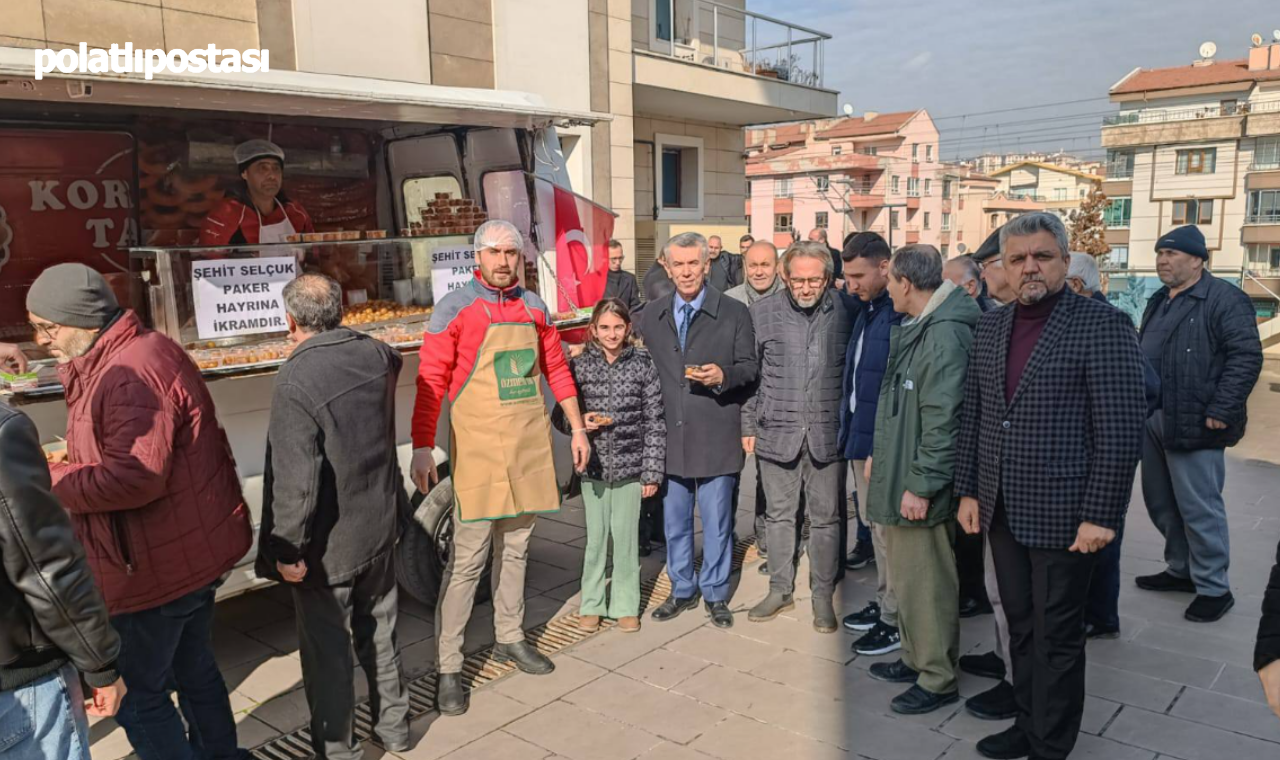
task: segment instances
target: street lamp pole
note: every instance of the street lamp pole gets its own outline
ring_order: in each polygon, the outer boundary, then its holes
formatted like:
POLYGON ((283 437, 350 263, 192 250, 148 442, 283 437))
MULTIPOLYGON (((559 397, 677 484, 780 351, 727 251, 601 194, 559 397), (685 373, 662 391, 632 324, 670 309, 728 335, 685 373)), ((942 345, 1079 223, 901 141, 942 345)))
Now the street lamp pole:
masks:
POLYGON ((888 237, 887 241, 890 251, 893 252, 893 219, 892 214, 894 209, 903 208, 907 207, 907 203, 900 203, 898 204, 884 204, 883 208, 888 209, 889 211, 889 218, 887 222, 888 237))

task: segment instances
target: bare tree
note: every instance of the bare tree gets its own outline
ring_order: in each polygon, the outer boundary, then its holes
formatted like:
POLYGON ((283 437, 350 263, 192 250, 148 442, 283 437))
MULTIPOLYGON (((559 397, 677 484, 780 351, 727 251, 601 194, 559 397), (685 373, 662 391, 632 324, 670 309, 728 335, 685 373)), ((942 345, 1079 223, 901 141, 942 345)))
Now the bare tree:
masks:
POLYGON ((1070 246, 1071 250, 1090 254, 1103 261, 1111 249, 1105 240, 1106 225, 1103 217, 1110 201, 1096 183, 1093 188, 1081 203, 1079 208, 1071 211, 1068 216, 1068 225, 1070 232, 1070 246))

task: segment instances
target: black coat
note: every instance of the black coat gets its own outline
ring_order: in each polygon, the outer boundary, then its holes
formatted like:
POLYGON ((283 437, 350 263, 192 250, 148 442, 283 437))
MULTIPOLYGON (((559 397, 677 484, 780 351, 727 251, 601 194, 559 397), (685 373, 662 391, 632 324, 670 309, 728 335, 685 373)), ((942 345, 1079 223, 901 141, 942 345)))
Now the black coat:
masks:
POLYGON ((121 641, 110 624, 107 609, 63 507, 52 494, 50 474, 34 425, 25 415, 0 402, 0 558, 4 569, 0 576, 0 691, 12 691, 53 672, 69 660, 85 675, 91 687, 106 687, 116 680, 115 664, 121 641))
POLYGON ((631 312, 635 312, 641 304, 637 280, 634 274, 624 271, 611 271, 607 275, 607 281, 604 298, 616 298, 622 301, 631 312))
POLYGON ((391 551, 399 535, 399 516, 408 504, 397 456, 395 395, 402 359, 396 350, 362 333, 343 328, 315 335, 299 345, 277 375, 271 405, 263 489, 263 508, 258 559, 255 568, 259 576, 278 580, 276 561, 291 564, 305 559, 308 569, 305 586, 334 586, 350 580, 391 551))
POLYGON ((710 268, 707 280, 708 284, 723 293, 729 289, 743 283, 744 277, 743 256, 722 251, 720 256, 710 261, 710 268))
MULTIPOLYGON (((1160 369, 1161 408, 1164 413, 1163 445, 1171 451, 1233 447, 1244 437, 1247 419, 1247 400, 1259 376, 1263 361, 1255 310, 1250 299, 1240 288, 1218 279, 1206 270, 1200 282, 1178 297, 1191 299, 1191 305, 1164 345, 1160 369), (1225 430, 1212 430, 1205 426, 1206 417, 1228 423, 1225 430)), ((1143 314, 1142 329, 1146 329, 1152 317, 1168 298, 1168 287, 1163 287, 1151 297, 1143 314)))
POLYGON ((1131 320, 1121 310, 1065 291, 1055 307, 1025 367, 1011 403, 1006 403, 1005 385, 1010 337, 1017 308, 1012 306, 985 313, 979 321, 968 366, 960 436, 957 444, 956 495, 978 498, 983 528, 989 527, 998 495, 1002 497, 1010 530, 1018 542, 1031 548, 1065 549, 1071 545, 1083 520, 1113 530, 1121 528, 1131 495, 1136 467, 1141 455, 1146 407, 1143 380, 1143 357, 1131 320))
POLYGON ((1277 546, 1276 563, 1271 572, 1269 582, 1265 591, 1262 607, 1263 615, 1259 625, 1254 660, 1255 670, 1260 670, 1272 662, 1280 659, 1280 546, 1277 546))
MULTIPOLYGON (((627 347, 612 365, 606 360, 602 350, 594 344, 588 344, 582 354, 569 362, 577 389, 582 413, 595 412, 612 416, 613 424, 602 428, 591 435, 591 456, 585 472, 586 478, 609 483, 638 479, 645 484, 661 484, 665 471, 666 429, 660 383, 657 370, 648 351, 639 347, 627 347)), ((570 425, 558 404, 552 414, 552 421, 561 432, 571 434, 570 425)))
POLYGON ((810 317, 797 304, 786 289, 754 303, 750 308, 755 333, 760 372, 758 387, 743 411, 743 435, 757 437, 755 454, 773 462, 786 463, 794 461, 806 442, 810 456, 818 462, 832 462, 842 457, 837 441, 839 436, 845 354, 850 341, 853 319, 839 291, 828 289, 810 317))
POLYGON ((758 377, 754 331, 747 307, 707 285, 704 303, 690 325, 684 352, 680 351, 674 309, 674 296, 668 296, 646 306, 636 324, 658 370, 664 403, 667 436, 666 473, 673 476, 692 478, 737 474, 743 467, 744 455, 741 445, 741 409, 758 377), (721 387, 713 389, 684 379, 685 364, 717 364, 726 376, 721 387))

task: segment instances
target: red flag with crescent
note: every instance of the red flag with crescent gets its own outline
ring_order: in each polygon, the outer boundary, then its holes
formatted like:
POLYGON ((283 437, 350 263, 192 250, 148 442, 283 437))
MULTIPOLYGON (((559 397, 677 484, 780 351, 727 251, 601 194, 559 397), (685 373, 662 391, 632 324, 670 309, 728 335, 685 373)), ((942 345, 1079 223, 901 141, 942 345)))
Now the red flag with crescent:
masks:
POLYGON ((559 281, 556 311, 567 311, 575 308, 591 308, 602 298, 605 290, 608 270, 608 242, 613 235, 614 216, 609 210, 558 186, 554 186, 556 274, 559 281))

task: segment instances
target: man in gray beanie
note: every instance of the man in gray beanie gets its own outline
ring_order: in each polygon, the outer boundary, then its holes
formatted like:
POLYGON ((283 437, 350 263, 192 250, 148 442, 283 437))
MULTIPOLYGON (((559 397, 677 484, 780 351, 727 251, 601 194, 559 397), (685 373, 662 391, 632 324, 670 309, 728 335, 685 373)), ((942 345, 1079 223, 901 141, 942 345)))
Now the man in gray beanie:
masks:
POLYGON ((241 757, 228 692, 212 652, 211 633, 215 590, 222 575, 232 569, 249 548, 253 533, 230 448, 199 370, 178 343, 145 327, 136 313, 121 308, 103 276, 82 264, 62 264, 45 271, 28 291, 27 306, 36 341, 57 358, 68 407, 67 448, 49 463, 54 493, 65 507, 122 644, 116 667, 128 687, 117 717, 140 760, 235 760, 241 757), (174 707, 169 692, 176 684, 187 725, 174 707))
POLYGON ((113 292, 103 276, 95 270, 80 264, 60 264, 45 270, 30 288, 27 295, 27 305, 31 323, 37 331, 37 342, 44 344, 46 338, 50 353, 61 363, 66 363, 86 353, 92 345, 98 333, 117 318, 121 310, 113 292))

